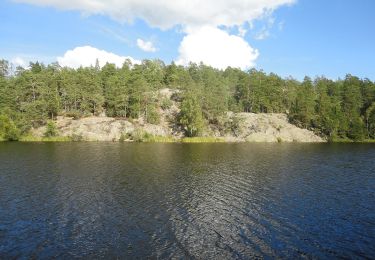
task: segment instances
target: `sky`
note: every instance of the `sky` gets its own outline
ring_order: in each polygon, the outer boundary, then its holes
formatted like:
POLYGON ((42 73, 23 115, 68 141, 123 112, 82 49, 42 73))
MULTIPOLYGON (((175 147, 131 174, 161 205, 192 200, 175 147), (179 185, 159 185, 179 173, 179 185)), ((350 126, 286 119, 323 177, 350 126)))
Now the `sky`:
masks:
POLYGON ((177 64, 186 65, 190 62, 201 62, 223 70, 228 66, 247 70, 252 68, 261 69, 268 73, 272 72, 284 77, 291 76, 300 80, 306 75, 311 77, 324 76, 334 79, 343 78, 348 73, 375 81, 375 1, 371 0, 191 0, 6 0, 0 0, 0 58, 7 59, 15 65, 26 67, 30 61, 39 61, 47 64, 58 61, 60 65, 74 68, 93 65, 97 58, 102 66, 107 62, 114 63, 120 67, 127 57, 136 64, 143 59, 162 59, 167 65, 173 61, 177 64))

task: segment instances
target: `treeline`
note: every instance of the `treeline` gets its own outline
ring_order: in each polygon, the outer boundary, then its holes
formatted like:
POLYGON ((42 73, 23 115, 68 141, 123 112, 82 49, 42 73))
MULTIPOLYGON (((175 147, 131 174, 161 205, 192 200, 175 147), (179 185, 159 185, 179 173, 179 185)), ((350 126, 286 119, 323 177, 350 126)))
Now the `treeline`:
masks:
POLYGON ((183 126, 189 136, 199 135, 205 124, 217 124, 221 115, 227 111, 262 113, 286 113, 293 124, 313 130, 317 133, 330 139, 348 139, 359 140, 375 138, 375 83, 367 79, 363 79, 350 75, 336 81, 321 77, 313 79, 307 77, 301 82, 291 78, 284 79, 273 73, 269 74, 253 69, 246 72, 231 67, 221 71, 202 64, 192 64, 188 66, 166 65, 160 60, 145 60, 140 64, 132 64, 127 60, 120 69, 113 64, 107 64, 101 68, 97 65, 90 67, 74 69, 60 67, 56 62, 47 66, 40 63, 31 63, 27 69, 19 67, 11 73, 8 61, 0 60, 0 136, 4 139, 15 140, 21 135, 27 133, 30 128, 42 125, 59 115, 78 117, 103 114, 114 117, 138 118, 143 117, 147 122, 157 124, 159 120, 159 109, 169 106, 168 100, 159 100, 154 94, 157 90, 168 88, 181 90, 181 112, 177 122, 183 126))

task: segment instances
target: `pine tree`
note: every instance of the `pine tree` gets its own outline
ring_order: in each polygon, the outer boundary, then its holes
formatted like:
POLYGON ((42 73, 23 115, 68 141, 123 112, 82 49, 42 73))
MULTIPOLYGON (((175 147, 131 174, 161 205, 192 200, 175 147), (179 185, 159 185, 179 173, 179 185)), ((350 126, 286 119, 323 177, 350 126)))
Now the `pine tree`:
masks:
POLYGON ((192 93, 187 93, 183 101, 182 101, 180 113, 178 119, 179 124, 183 127, 187 136, 192 137, 201 135, 203 131, 204 126, 204 122, 202 114, 202 111, 196 96, 192 93))

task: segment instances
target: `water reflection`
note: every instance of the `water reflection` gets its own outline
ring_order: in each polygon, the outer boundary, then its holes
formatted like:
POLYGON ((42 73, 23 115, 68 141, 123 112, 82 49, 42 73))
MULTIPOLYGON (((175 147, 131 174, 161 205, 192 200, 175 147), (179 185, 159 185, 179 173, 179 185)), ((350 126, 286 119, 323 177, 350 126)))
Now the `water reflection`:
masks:
POLYGON ((375 255, 375 167, 373 163, 375 147, 370 145, 248 144, 132 144, 110 143, 30 144, 5 143, 0 145, 0 188, 0 258, 26 257, 49 258, 101 257, 106 258, 165 258, 244 259, 270 257, 293 258, 370 257, 375 255))

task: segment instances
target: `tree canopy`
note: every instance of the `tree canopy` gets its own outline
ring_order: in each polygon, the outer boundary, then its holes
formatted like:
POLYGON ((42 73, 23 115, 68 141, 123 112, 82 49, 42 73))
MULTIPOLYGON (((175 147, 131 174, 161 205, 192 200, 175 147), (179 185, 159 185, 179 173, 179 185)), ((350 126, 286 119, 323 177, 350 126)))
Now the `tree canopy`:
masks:
POLYGON ((185 67, 174 64, 166 65, 161 60, 145 60, 140 64, 132 64, 127 60, 120 69, 113 64, 107 64, 101 68, 96 66, 74 69, 61 67, 56 63, 45 65, 39 62, 31 63, 28 68, 18 68, 11 72, 11 66, 7 60, 0 60, 0 137, 12 140, 25 133, 33 126, 45 125, 59 115, 71 116, 77 118, 92 115, 105 114, 112 117, 133 118, 143 117, 147 122, 157 124, 159 120, 158 115, 159 108, 163 106, 153 93, 163 88, 180 89, 184 94, 181 98, 181 112, 176 123, 181 125, 189 136, 199 135, 206 124, 216 124, 220 116, 227 111, 261 113, 286 113, 291 122, 299 126, 313 130, 317 133, 332 139, 337 138, 347 138, 355 140, 375 138, 375 83, 367 79, 363 79, 347 74, 345 78, 334 81, 323 77, 312 79, 307 77, 301 82, 292 78, 284 79, 273 73, 268 74, 261 70, 252 69, 245 71, 229 67, 225 70, 218 70, 202 64, 191 64, 185 67))

